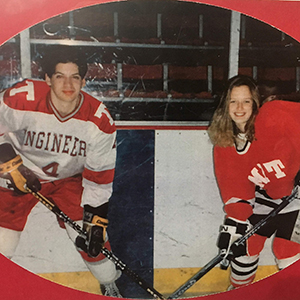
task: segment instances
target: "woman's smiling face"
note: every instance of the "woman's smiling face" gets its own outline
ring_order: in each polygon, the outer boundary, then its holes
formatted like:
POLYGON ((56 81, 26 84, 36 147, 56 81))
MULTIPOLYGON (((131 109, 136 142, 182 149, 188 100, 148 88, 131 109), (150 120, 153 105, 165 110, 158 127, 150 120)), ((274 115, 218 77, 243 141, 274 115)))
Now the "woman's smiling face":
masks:
POLYGON ((233 88, 230 95, 229 104, 229 114, 231 118, 235 123, 238 128, 243 132, 245 131, 245 126, 247 122, 251 116, 253 111, 253 102, 252 95, 248 86, 244 85, 240 86, 238 86, 233 88))

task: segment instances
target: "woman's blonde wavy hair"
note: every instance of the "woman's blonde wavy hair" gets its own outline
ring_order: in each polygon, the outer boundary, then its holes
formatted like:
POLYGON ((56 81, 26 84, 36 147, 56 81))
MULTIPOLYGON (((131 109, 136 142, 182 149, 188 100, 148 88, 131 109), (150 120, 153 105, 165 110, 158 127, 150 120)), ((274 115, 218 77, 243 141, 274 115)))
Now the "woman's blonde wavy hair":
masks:
POLYGON ((252 114, 246 124, 245 128, 245 132, 247 140, 251 142, 255 139, 255 134, 254 121, 259 109, 260 103, 258 88, 253 78, 247 76, 241 75, 237 75, 228 80, 227 86, 224 91, 219 104, 214 114, 210 125, 208 131, 209 136, 213 144, 213 145, 217 145, 222 147, 233 146, 235 139, 240 132, 240 131, 229 115, 229 103, 231 92, 234 87, 248 86, 253 100, 252 114))

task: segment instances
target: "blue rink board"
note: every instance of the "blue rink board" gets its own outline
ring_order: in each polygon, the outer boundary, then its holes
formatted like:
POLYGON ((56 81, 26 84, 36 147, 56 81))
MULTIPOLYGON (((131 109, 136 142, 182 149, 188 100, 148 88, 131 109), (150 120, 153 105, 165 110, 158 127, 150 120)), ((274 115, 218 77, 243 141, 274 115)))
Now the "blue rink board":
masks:
MULTIPOLYGON (((153 284, 153 242, 154 220, 154 144, 155 130, 118 130, 117 135, 117 155, 116 170, 113 195, 110 200, 109 215, 109 219, 110 223, 108 231, 113 252, 119 258, 131 269, 152 286, 153 284)), ((153 298, 125 274, 117 281, 122 297, 131 298, 153 298)))

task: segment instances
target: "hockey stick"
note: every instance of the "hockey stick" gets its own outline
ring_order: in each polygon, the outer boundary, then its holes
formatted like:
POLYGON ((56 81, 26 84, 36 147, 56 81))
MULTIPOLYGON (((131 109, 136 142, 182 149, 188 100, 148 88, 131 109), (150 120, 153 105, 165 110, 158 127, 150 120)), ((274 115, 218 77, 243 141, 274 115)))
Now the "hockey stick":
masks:
MULTIPOLYGON (((233 243, 237 246, 244 244, 250 237, 254 234, 263 226, 269 222, 271 218, 275 216, 290 203, 294 200, 298 190, 296 187, 292 193, 292 194, 288 196, 283 198, 283 201, 264 218, 252 227, 245 235, 241 237, 233 243)), ((166 299, 175 299, 182 295, 186 291, 191 287, 198 281, 213 268, 224 259, 224 255, 218 254, 194 275, 181 286, 166 299)))
MULTIPOLYGON (((126 264, 124 263, 111 252, 107 248, 103 247, 101 250, 101 253, 114 263, 118 268, 128 276, 142 288, 151 295, 155 298, 162 299, 166 298, 152 287, 148 285, 146 281, 145 281, 138 275, 128 268, 126 264)), ((38 192, 33 191, 27 187, 27 191, 29 192, 50 210, 62 220, 69 225, 76 231, 80 234, 86 236, 87 234, 85 230, 81 226, 71 219, 52 202, 48 199, 38 192)))

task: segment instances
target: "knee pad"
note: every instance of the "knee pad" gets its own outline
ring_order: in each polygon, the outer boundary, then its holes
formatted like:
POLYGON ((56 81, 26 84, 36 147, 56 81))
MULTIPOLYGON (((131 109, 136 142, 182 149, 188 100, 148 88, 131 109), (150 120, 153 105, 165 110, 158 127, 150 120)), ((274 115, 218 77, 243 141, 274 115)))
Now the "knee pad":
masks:
POLYGON ((86 264, 89 270, 100 283, 103 284, 111 283, 118 279, 121 275, 122 274, 120 270, 117 270, 115 264, 110 260, 106 258, 105 259, 97 262, 91 262, 85 261, 86 264))
POLYGON ((252 257, 253 256, 259 255, 259 254, 263 249, 265 243, 267 239, 268 238, 260 235, 254 234, 254 235, 250 237, 247 241, 247 247, 248 255, 252 257))
POLYGON ((288 258, 293 257, 299 253, 300 253, 300 246, 298 243, 292 242, 292 241, 276 237, 275 236, 272 247, 273 248, 273 252, 275 256, 278 260, 282 260, 288 258))

